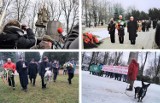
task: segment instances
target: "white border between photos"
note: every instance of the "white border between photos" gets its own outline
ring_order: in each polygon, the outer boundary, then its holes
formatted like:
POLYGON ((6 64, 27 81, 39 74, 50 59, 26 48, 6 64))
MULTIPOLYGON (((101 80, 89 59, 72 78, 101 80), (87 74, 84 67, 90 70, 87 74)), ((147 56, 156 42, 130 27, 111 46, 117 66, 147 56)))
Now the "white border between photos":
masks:
POLYGON ((79 89, 78 87, 79 91, 79 103, 82 103, 82 98, 83 100, 82 95, 82 77, 81 66, 82 58, 81 56, 82 52, 115 52, 115 51, 119 52, 117 51, 121 52, 121 51, 125 52, 129 51, 130 53, 130 51, 135 52, 148 52, 146 51, 153 52, 160 52, 160 50, 156 49, 155 50, 153 49, 154 50, 150 49, 124 49, 126 50, 122 49, 83 49, 82 46, 83 42, 82 41, 82 24, 81 26, 82 22, 81 20, 82 14, 82 3, 81 1, 83 0, 79 0, 79 49, 75 50, 77 49, 64 50, 62 49, 54 50, 42 49, 34 50, 30 49, 26 50, 27 49, 21 50, 9 50, 5 49, 7 50, 3 49, 5 50, 0 50, 0 52, 36 52, 40 51, 47 52, 78 52, 79 56, 79 89))

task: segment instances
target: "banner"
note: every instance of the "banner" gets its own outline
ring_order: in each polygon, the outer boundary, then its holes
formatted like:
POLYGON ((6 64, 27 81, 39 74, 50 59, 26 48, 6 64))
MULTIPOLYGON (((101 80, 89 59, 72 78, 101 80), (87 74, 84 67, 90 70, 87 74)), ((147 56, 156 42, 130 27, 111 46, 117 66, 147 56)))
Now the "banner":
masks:
POLYGON ((126 66, 109 66, 105 65, 102 67, 102 71, 112 72, 113 73, 126 74, 127 76, 128 71, 128 67, 126 66))

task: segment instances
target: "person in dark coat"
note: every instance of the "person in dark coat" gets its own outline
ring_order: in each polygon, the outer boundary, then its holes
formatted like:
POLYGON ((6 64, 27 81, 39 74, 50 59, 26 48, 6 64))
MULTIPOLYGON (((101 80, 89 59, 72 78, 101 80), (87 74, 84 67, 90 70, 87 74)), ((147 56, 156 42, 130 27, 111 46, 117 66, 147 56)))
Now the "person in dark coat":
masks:
POLYGON ((127 29, 129 34, 129 40, 130 40, 132 45, 135 45, 135 43, 137 35, 137 30, 138 28, 137 21, 135 21, 133 15, 132 17, 131 15, 130 20, 127 25, 127 29))
POLYGON ((46 68, 50 68, 50 63, 48 62, 48 58, 49 57, 45 56, 44 55, 43 60, 40 64, 39 70, 40 68, 39 72, 40 70, 40 74, 42 83, 42 89, 45 89, 46 88, 46 84, 44 82, 44 77, 46 70, 46 68))
POLYGON ((125 90, 132 91, 133 89, 134 82, 136 79, 138 74, 139 66, 139 65, 135 59, 132 59, 131 63, 129 64, 127 78, 128 76, 128 82, 130 85, 128 89, 125 90))
POLYGON ((153 29, 155 29, 157 24, 157 20, 153 20, 153 29))
POLYGON ((150 25, 151 25, 150 20, 146 20, 146 31, 149 31, 150 25))
POLYGON ((32 82, 34 87, 35 85, 36 78, 38 71, 38 66, 34 59, 33 58, 29 64, 28 69, 28 73, 30 80, 31 84, 32 82))
POLYGON ((108 25, 108 30, 110 35, 111 43, 115 43, 115 24, 113 18, 111 18, 110 23, 108 25))
POLYGON ((27 70, 28 72, 27 68, 28 70, 28 65, 26 61, 23 60, 23 58, 20 58, 18 62, 16 64, 16 69, 19 74, 20 83, 22 88, 22 91, 23 89, 26 93, 27 92, 28 78, 27 74, 28 74, 27 70))
POLYGON ((160 47, 160 19, 157 23, 155 35, 155 42, 159 49, 160 47))
POLYGON ((8 22, 4 27, 2 32, 0 36, 0 49, 28 49, 32 47, 35 43, 35 36, 32 30, 32 29, 29 28, 25 25, 20 25, 20 23, 19 22, 15 20, 12 20, 8 22), (24 33, 25 30, 27 34, 24 33))
POLYGON ((71 61, 66 64, 69 66, 66 66, 68 73, 68 80, 69 84, 72 84, 72 81, 71 81, 74 76, 74 72, 73 63, 72 65, 71 61))
POLYGON ((145 20, 142 20, 142 31, 145 32, 146 23, 145 20))
POLYGON ((57 78, 57 77, 60 67, 58 61, 55 60, 52 65, 53 73, 54 75, 53 79, 55 83, 57 78))
POLYGON ((119 15, 119 18, 117 22, 116 27, 118 31, 119 40, 120 44, 123 44, 124 40, 125 30, 124 32, 126 25, 126 24, 124 20, 123 19, 122 15, 119 15))

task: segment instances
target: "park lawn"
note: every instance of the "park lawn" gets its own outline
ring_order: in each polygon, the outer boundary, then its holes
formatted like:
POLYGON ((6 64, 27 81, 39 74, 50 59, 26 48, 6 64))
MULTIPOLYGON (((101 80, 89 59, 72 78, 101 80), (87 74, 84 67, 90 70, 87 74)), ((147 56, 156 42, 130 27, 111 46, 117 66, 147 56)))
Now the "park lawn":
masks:
POLYGON ((34 88, 30 83, 28 86, 28 92, 25 92, 21 90, 21 88, 19 80, 19 76, 15 76, 16 88, 17 89, 13 91, 12 88, 2 82, 2 79, 0 79, 0 103, 78 103, 79 99, 79 76, 77 75, 76 74, 72 80, 72 84, 70 86, 67 81, 68 75, 58 75, 58 77, 56 83, 54 82, 53 81, 48 84, 47 83, 47 88, 44 90, 41 89, 41 80, 39 75, 38 74, 36 81, 36 85, 34 88))

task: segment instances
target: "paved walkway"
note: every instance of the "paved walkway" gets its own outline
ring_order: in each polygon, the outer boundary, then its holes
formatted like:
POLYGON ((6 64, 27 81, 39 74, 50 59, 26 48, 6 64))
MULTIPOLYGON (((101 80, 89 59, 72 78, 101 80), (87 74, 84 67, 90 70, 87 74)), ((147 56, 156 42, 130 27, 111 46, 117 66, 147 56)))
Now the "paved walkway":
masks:
MULTIPOLYGON (((121 44, 119 43, 117 31, 116 30, 115 36, 116 43, 115 41, 115 43, 111 43, 110 40, 110 39, 107 35, 109 34, 106 34, 106 38, 105 38, 103 43, 99 46, 98 49, 143 49, 141 48, 148 49, 152 49, 153 47, 154 37, 155 33, 155 29, 153 29, 151 28, 149 32, 138 32, 138 34, 137 32, 138 36, 136 40, 136 44, 135 45, 131 45, 129 39, 129 34, 127 33, 127 29, 125 29, 124 44, 121 44)), ((108 29, 106 28, 87 28, 83 31, 86 32, 86 31, 93 32, 100 32, 108 29)), ((97 48, 93 48, 93 49, 97 49, 97 48)))

